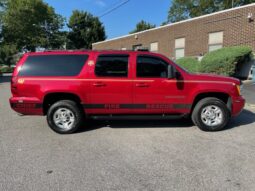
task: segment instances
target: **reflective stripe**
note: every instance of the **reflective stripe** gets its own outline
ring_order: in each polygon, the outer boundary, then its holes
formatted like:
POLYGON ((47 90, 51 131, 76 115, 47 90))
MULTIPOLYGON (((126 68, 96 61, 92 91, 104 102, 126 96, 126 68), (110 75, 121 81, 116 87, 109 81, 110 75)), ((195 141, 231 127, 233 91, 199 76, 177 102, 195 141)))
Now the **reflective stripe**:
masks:
POLYGON ((191 109, 192 105, 190 104, 83 104, 84 109, 191 109))

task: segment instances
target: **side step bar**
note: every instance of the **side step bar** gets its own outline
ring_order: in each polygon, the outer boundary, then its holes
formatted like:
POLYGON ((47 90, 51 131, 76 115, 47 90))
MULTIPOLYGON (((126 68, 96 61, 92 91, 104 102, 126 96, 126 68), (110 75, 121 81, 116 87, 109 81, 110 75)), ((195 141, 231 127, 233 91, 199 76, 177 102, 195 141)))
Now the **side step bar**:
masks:
POLYGON ((96 120, 164 120, 175 119, 179 119, 184 118, 188 116, 188 114, 182 114, 168 115, 164 115, 160 114, 162 115, 90 115, 86 117, 96 120))

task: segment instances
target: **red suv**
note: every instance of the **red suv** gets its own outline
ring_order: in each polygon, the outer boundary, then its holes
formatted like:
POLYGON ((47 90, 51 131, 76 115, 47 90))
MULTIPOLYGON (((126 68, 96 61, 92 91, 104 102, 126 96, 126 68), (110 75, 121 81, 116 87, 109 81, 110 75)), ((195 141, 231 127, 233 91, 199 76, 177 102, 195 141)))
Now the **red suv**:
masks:
POLYGON ((47 120, 50 127, 55 131, 62 134, 71 133, 77 130, 82 124, 85 118, 93 117, 97 119, 101 117, 129 117, 146 116, 150 118, 153 116, 161 116, 165 118, 175 115, 180 116, 190 116, 195 125, 203 130, 210 131, 215 131, 223 129, 228 123, 230 118, 239 114, 243 109, 245 101, 240 92, 240 81, 234 78, 203 74, 193 74, 186 71, 164 56, 155 53, 135 51, 51 51, 53 52, 31 53, 25 54, 18 63, 13 74, 11 85, 12 96, 10 100, 11 107, 17 112, 26 115, 47 115, 47 120))

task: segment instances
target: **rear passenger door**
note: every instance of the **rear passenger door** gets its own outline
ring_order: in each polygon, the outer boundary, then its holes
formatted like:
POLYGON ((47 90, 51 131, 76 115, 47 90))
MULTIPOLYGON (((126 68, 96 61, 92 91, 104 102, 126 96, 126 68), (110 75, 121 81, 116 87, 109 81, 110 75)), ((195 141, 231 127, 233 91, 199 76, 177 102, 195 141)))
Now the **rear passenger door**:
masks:
POLYGON ((85 105, 87 112, 93 114, 112 114, 116 113, 121 114, 121 113, 125 114, 130 112, 130 109, 126 106, 132 102, 132 81, 130 73, 131 69, 130 60, 130 54, 99 54, 99 53, 95 55, 95 63, 91 67, 91 74, 90 88, 89 103, 85 105))

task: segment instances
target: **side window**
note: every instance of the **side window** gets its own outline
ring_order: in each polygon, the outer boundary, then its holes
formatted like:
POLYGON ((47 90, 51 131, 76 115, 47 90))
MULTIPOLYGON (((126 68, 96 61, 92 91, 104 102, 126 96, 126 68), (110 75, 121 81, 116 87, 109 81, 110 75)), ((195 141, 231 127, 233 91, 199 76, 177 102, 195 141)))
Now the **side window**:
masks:
POLYGON ((168 70, 168 66, 169 64, 163 60, 159 58, 150 56, 138 56, 137 59, 137 77, 146 78, 167 78, 168 70))
POLYGON ((128 77, 128 62, 129 56, 127 55, 100 55, 97 60, 95 68, 95 72, 96 76, 101 77, 128 77))
POLYGON ((32 77, 41 76, 75 76, 79 74, 88 58, 88 55, 36 55, 32 56, 29 56, 22 67, 19 73, 19 76, 34 76, 32 77))

